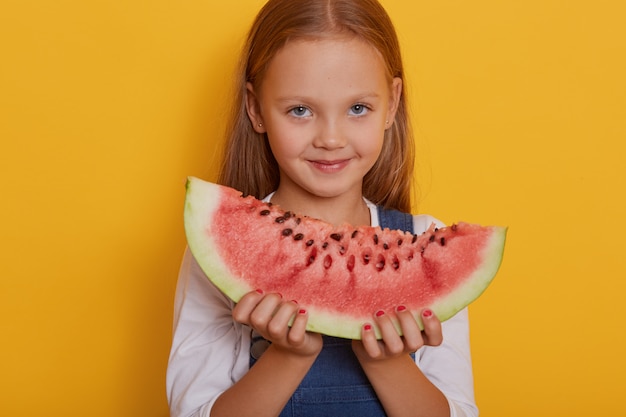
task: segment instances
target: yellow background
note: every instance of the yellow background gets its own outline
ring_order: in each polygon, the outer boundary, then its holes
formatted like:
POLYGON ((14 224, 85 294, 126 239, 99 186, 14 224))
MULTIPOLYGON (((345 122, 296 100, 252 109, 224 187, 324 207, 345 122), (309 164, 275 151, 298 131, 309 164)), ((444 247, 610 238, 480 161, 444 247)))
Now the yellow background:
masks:
MULTIPOLYGON (((172 302, 178 265, 185 245, 181 211, 187 174, 214 180, 216 153, 236 53, 245 29, 263 1, 16 0, 4 0, 0 6, 0 318, 0 416, 166 416, 164 378, 171 334, 172 302)), ((625 304, 626 284, 624 202, 626 171, 626 9, 621 0, 430 1, 384 0, 402 39, 419 145, 420 209, 449 222, 461 220, 510 226, 504 264, 495 282, 471 308, 477 402, 484 417, 626 415, 625 304)))

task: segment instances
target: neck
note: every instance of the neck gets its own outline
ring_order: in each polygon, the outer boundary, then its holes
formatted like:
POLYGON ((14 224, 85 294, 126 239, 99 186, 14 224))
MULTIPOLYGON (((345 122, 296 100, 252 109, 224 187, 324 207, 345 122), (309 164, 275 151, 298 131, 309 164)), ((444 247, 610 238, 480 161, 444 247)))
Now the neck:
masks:
POLYGON ((337 197, 321 197, 303 193, 299 194, 281 192, 280 186, 272 198, 272 203, 281 207, 281 209, 291 211, 295 213, 323 220, 333 225, 338 226, 346 223, 355 226, 360 226, 364 225, 369 226, 371 222, 369 209, 361 194, 349 195, 345 194, 337 197))

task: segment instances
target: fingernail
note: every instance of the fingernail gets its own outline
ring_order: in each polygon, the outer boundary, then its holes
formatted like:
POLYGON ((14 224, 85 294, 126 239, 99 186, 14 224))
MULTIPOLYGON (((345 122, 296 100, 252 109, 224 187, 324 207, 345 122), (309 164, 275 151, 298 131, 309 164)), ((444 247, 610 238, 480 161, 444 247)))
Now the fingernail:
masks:
POLYGON ((406 310, 406 306, 402 305, 401 305, 397 307, 396 310, 397 312, 401 312, 406 310))
POLYGON ((384 315, 386 313, 382 310, 380 310, 375 313, 376 317, 380 317, 384 315))
POLYGON ((432 316, 433 314, 431 310, 429 309, 425 309, 422 313, 423 317, 428 318, 432 316))
POLYGON ((301 309, 297 312, 301 315, 302 315, 306 314, 306 310, 305 309, 301 309))
POLYGON ((294 304, 298 304, 297 300, 292 300, 290 301, 294 303, 294 304))
POLYGON ((256 292, 260 294, 264 294, 263 290, 261 289, 256 289, 256 292))
POLYGON ((277 293, 282 300, 283 296, 282 294, 278 292, 279 293, 277 293))
POLYGON ((364 331, 370 331, 372 330, 372 326, 369 324, 365 324, 363 327, 364 331))

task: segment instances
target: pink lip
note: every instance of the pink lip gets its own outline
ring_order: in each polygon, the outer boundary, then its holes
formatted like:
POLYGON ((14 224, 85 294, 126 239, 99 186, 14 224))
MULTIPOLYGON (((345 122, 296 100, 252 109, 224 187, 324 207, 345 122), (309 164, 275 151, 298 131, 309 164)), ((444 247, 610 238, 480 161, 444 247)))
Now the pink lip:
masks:
POLYGON ((350 160, 348 159, 343 159, 341 160, 334 160, 330 161, 326 160, 310 160, 309 163, 315 168, 320 171, 324 173, 333 173, 338 172, 345 168, 348 164, 350 160))

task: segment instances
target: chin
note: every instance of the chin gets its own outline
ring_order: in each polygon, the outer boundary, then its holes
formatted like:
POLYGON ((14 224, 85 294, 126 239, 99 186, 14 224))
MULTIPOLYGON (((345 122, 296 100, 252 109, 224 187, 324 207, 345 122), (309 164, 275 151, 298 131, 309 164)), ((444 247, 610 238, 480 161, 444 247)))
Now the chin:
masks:
POLYGON ((333 186, 329 187, 318 186, 314 188, 307 188, 306 190, 311 194, 317 197, 324 198, 333 198, 338 197, 345 194, 351 190, 348 188, 338 188, 333 186))

